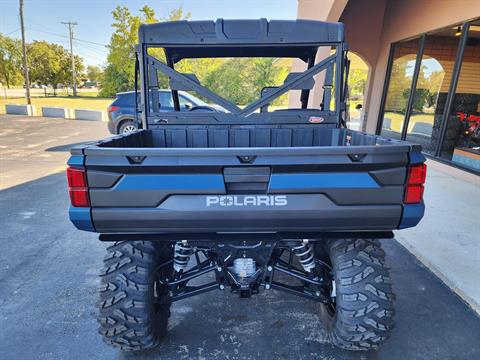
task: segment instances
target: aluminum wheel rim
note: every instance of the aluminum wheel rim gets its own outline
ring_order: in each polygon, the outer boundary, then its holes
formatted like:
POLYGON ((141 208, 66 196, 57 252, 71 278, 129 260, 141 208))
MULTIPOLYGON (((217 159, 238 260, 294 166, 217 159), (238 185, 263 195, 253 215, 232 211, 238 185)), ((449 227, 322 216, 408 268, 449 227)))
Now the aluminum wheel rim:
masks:
POLYGON ((133 125, 126 125, 123 130, 122 133, 124 134, 128 134, 137 130, 137 128, 133 125))

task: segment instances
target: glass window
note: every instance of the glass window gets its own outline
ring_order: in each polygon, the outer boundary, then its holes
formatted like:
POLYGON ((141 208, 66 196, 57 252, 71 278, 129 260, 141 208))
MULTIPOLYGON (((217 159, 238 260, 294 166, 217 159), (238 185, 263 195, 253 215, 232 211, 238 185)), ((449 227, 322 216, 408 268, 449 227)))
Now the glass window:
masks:
POLYGON ((181 110, 189 109, 190 108, 194 106, 195 106, 192 102, 183 96, 179 96, 179 102, 181 110))
POLYGON ((135 103, 135 95, 132 91, 132 93, 126 93, 121 93, 117 95, 117 99, 115 102, 115 104, 125 106, 131 106, 133 107, 135 103))
POLYGON ((419 39, 412 40, 395 44, 393 60, 383 116, 381 134, 382 136, 400 139, 405 118, 406 109, 410 92, 419 44, 419 39))
POLYGON ((408 123, 406 140, 422 145, 423 151, 434 156, 438 141, 445 103, 452 75, 453 65, 454 65, 459 41, 456 28, 447 28, 433 34, 428 35, 425 40, 425 44, 418 78, 413 100, 411 116, 408 123))
POLYGON ((364 96, 368 77, 369 69, 367 64, 364 60, 351 51, 347 54, 350 61, 350 67, 348 77, 348 104, 349 114, 347 127, 354 130, 361 130, 364 118, 364 96))
MULTIPOLYGON (((465 48, 459 77, 451 111, 448 117, 448 121, 443 143, 441 149, 441 157, 448 160, 451 160, 459 165, 480 171, 480 21, 478 20, 471 23, 467 42, 465 48)), ((451 29, 452 33, 456 29, 451 29)))
MULTIPOLYGON (((175 64, 175 69, 181 73, 194 74, 199 81, 201 85, 239 106, 245 106, 260 98, 262 90, 264 87, 281 86, 289 73, 291 66, 292 58, 280 58, 258 57, 249 58, 235 57, 227 57, 225 58, 185 58, 175 64)), ((288 94, 273 101, 272 107, 285 106, 288 104, 288 94)), ((189 90, 190 95, 195 92, 189 90)), ((168 83, 164 86, 168 87, 168 83)))
MULTIPOLYGON (((267 91, 272 88, 283 86, 287 78, 293 72, 306 70, 307 62, 303 58, 305 54, 299 53, 303 60, 289 57, 276 57, 274 53, 266 52, 265 57, 246 57, 243 51, 236 54, 226 51, 224 53, 212 54, 219 57, 207 58, 183 58, 174 64, 175 70, 184 74, 194 74, 200 85, 222 97, 226 100, 242 108, 258 100, 267 91), (294 59, 303 65, 303 70, 299 69, 291 70, 294 59), (236 57, 227 57, 227 55, 233 55, 236 57)), ((328 90, 324 106, 325 111, 336 111, 334 80, 325 85, 326 68, 313 77, 320 82, 316 88, 322 88, 321 83, 328 90)), ((269 105, 263 108, 269 111, 273 111, 290 108, 294 103, 297 108, 299 102, 289 100, 290 93, 295 93, 295 98, 300 99, 301 90, 293 89, 272 100, 269 105)), ((170 79, 160 71, 156 65, 147 68, 148 76, 148 85, 150 89, 169 89, 170 79)), ((147 51, 149 56, 154 57, 162 63, 166 63, 165 52, 160 48, 149 47, 147 51)), ((322 46, 318 52, 317 63, 336 51, 330 46, 322 46)), ((198 106, 205 106, 186 95, 187 101, 181 104, 182 111, 189 102, 198 106)), ((173 103, 162 102, 160 98, 161 107, 160 111, 164 111, 168 108, 173 108, 173 103)), ((311 106, 318 109, 323 101, 320 95, 311 106)), ((198 92, 187 90, 205 101, 214 102, 203 96, 199 96, 198 92)), ((334 71, 329 73, 335 75, 334 71)))
POLYGON ((182 111, 186 111, 193 107, 198 106, 210 106, 210 105, 199 98, 200 95, 193 91, 187 92, 183 91, 179 94, 179 98, 180 110, 182 111))
POLYGON ((160 111, 173 111, 174 106, 173 103, 172 95, 170 91, 166 92, 167 91, 160 91, 159 93, 160 111))

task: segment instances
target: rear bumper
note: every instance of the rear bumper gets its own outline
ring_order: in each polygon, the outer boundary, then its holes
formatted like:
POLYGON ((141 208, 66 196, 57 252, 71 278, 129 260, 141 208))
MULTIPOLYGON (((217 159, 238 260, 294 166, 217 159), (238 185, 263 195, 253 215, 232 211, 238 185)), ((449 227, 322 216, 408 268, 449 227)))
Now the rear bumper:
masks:
POLYGON ((158 206, 154 208, 92 208, 95 230, 100 233, 147 233, 236 232, 286 232, 295 231, 318 232, 341 231, 387 231, 398 228, 402 213, 402 205, 369 205, 339 206, 323 194, 292 194, 275 196, 240 195, 236 196, 184 195, 170 196, 158 206))
POLYGON ((313 241, 320 240, 350 238, 354 237, 358 238, 375 239, 391 239, 395 237, 392 231, 381 231, 331 232, 293 232, 288 232, 224 232, 214 233, 210 232, 192 233, 129 233, 99 234, 99 241, 178 241, 187 240, 192 241, 235 242, 248 240, 261 241, 279 241, 299 239, 308 239, 313 241))
POLYGON ((110 133, 116 135, 117 133, 115 124, 113 120, 112 119, 111 113, 108 113, 108 117, 107 126, 110 133))

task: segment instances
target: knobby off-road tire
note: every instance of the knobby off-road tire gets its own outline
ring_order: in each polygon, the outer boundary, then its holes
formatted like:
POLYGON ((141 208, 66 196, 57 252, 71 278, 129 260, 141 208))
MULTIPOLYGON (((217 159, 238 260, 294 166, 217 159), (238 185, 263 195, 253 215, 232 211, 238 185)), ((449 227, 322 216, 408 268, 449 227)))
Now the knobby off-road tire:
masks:
POLYGON ((126 351, 138 351, 151 349, 157 346, 166 333, 168 320, 170 313, 170 305, 159 305, 155 302, 155 298, 165 296, 167 289, 158 284, 157 267, 172 256, 171 245, 145 241, 117 242, 107 249, 108 253, 104 260, 104 267, 101 273, 101 285, 99 291, 98 313, 99 331, 105 342, 126 351))
POLYGON ((394 308, 393 304, 394 298, 389 276, 389 270, 385 265, 385 254, 377 240, 357 239, 340 239, 329 241, 323 251, 332 266, 334 280, 336 285, 336 302, 334 307, 321 305, 322 319, 325 323, 330 340, 338 347, 348 350, 374 350, 378 348, 389 338, 394 326, 394 308))

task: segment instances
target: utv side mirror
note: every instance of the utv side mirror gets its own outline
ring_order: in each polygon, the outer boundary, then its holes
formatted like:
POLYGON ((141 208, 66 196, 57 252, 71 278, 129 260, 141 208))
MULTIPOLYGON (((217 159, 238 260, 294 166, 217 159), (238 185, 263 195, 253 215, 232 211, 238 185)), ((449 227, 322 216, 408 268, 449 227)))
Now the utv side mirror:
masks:
POLYGON ((361 104, 357 104, 355 107, 356 110, 361 110, 363 107, 363 105, 361 104))

